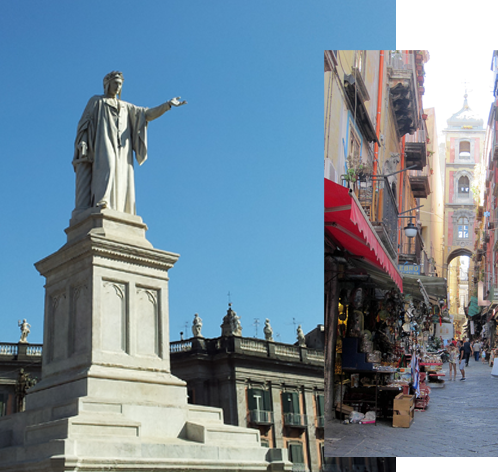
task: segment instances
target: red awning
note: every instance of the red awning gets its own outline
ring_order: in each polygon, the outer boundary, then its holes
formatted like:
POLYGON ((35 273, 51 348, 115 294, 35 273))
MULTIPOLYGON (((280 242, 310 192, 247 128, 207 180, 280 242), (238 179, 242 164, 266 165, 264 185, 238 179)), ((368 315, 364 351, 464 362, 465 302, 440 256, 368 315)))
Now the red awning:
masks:
POLYGON ((325 209, 324 218, 326 231, 339 243, 342 248, 355 255, 363 257, 367 260, 388 273, 402 293, 403 291, 402 276, 389 256, 367 217, 357 202, 353 193, 346 188, 327 179, 324 179, 325 209))

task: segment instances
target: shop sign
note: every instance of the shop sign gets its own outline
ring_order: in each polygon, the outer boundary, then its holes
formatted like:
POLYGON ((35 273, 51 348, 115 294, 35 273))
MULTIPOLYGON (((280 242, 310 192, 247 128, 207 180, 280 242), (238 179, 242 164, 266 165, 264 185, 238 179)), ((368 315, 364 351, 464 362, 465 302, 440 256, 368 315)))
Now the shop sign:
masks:
POLYGON ((420 275, 420 265, 412 264, 399 264, 398 266, 399 272, 406 274, 409 274, 420 275))

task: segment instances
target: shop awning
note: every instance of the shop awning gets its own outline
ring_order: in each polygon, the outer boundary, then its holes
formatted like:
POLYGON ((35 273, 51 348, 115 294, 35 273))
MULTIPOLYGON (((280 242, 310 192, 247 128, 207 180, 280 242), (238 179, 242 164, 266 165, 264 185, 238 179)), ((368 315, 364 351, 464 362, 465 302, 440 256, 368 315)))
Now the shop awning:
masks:
POLYGON ((445 278, 416 275, 412 275, 404 274, 403 279, 404 293, 409 294, 418 299, 426 300, 425 299, 423 291, 425 291, 431 303, 436 304, 441 299, 447 299, 447 282, 445 278))
POLYGON ((324 179, 325 209, 324 217, 326 233, 334 239, 340 247, 354 255, 362 257, 388 273, 402 293, 403 287, 402 277, 363 210, 352 191, 327 179, 324 179))

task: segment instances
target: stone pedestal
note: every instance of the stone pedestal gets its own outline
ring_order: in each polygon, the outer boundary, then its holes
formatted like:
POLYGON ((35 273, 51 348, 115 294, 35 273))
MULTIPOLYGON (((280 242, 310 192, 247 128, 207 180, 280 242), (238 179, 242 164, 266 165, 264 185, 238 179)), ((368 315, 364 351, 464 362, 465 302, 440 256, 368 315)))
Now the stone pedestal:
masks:
POLYGON ((150 471, 210 470, 223 471, 243 470, 248 471, 291 470, 285 450, 270 450, 260 446, 259 430, 224 425, 222 409, 187 404, 186 383, 171 374, 169 355, 168 271, 178 259, 179 255, 154 249, 145 237, 146 226, 139 217, 110 210, 90 209, 73 217, 67 231, 67 244, 35 266, 46 279, 46 287, 42 379, 27 395, 25 412, 0 419, 0 471, 150 471))

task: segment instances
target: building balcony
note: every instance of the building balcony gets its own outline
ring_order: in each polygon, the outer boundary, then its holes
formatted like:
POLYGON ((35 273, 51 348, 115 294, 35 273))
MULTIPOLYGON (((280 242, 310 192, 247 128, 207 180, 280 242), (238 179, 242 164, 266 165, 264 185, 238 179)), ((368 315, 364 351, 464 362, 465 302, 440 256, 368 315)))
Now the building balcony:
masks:
POLYGON ((273 425, 274 421, 273 411, 255 410, 249 410, 249 423, 257 425, 273 425))
POLYGON ((407 134, 413 134, 420 126, 420 109, 418 89, 418 85, 415 72, 415 64, 413 54, 403 54, 392 50, 387 59, 390 92, 398 130, 401 137, 407 134))
POLYGON ((422 170, 427 164, 427 133, 422 129, 416 132, 412 135, 405 138, 405 161, 406 167, 412 167, 412 170, 422 170))
POLYGON ((415 175, 409 174, 409 179, 412 193, 415 198, 427 198, 430 193, 429 175, 425 175, 420 172, 420 175, 415 175))
POLYGON ((284 413, 284 425, 287 426, 297 428, 306 428, 307 426, 307 415, 296 413, 284 413))
POLYGON ((396 260, 398 253, 398 210, 395 197, 387 178, 384 177, 384 183, 381 196, 382 200, 380 203, 382 210, 381 220, 371 222, 383 244, 392 258, 396 260))

